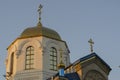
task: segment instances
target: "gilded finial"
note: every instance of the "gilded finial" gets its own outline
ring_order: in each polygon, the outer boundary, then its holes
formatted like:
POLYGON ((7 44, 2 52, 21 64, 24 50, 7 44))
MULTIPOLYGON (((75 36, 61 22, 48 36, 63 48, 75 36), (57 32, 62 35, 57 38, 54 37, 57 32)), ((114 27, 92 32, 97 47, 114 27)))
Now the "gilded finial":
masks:
POLYGON ((94 43, 92 39, 90 38, 91 39, 87 42, 90 44, 90 50, 92 54, 93 52, 93 45, 94 43))
POLYGON ((40 4, 38 8, 39 18, 38 26, 39 26, 43 25, 41 23, 41 15, 43 6, 40 4))
POLYGON ((62 60, 63 58, 63 50, 62 49, 58 50, 60 51, 60 64, 59 62, 58 68, 62 68, 60 67, 65 68, 65 66, 62 60))
POLYGON ((62 54, 63 50, 62 49, 58 50, 60 51, 60 62, 62 62, 62 54))

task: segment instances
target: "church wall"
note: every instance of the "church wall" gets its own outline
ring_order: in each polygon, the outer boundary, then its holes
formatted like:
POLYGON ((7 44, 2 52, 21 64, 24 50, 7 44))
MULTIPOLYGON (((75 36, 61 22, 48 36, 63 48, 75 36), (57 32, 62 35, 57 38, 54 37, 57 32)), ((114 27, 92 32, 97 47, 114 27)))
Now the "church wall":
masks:
POLYGON ((41 69, 43 68, 39 65, 42 64, 42 60, 41 53, 42 55, 41 51, 41 47, 40 49, 41 44, 40 43, 41 39, 37 37, 35 38, 30 38, 21 40, 19 46, 19 50, 21 50, 21 54, 20 52, 18 60, 22 62, 20 63, 24 65, 22 66, 19 64, 18 63, 19 68, 18 66, 18 71, 24 70, 25 68, 25 64, 24 66, 25 62, 25 60, 26 56, 25 58, 26 54, 25 56, 26 52, 26 48, 30 46, 33 46, 34 48, 34 68, 37 69, 41 69), (38 64, 39 63, 41 64, 38 64))
POLYGON ((42 76, 43 76, 41 71, 37 70, 28 70, 26 71, 20 72, 15 75, 14 80, 44 80, 42 76))
MULTIPOLYGON (((62 49, 63 57, 63 61, 66 66, 70 65, 70 59, 68 47, 67 47, 65 42, 63 41, 56 40, 45 37, 35 37, 33 38, 19 39, 14 42, 8 49, 8 55, 6 61, 6 72, 10 72, 11 67, 11 56, 13 52, 14 54, 14 65, 13 72, 11 76, 11 80, 13 80, 12 77, 15 77, 14 80, 24 80, 28 79, 33 80, 31 79, 41 80, 45 80, 50 77, 57 73, 59 71, 55 70, 50 70, 50 49, 51 47, 55 47, 57 51, 57 64, 59 64, 60 60, 60 49, 62 49), (30 70, 25 70, 26 48, 29 46, 33 46, 34 48, 34 69, 30 70), (67 57, 67 62, 65 62, 65 57, 67 57)), ((89 71, 94 70, 100 72, 105 78, 105 80, 108 80, 108 75, 104 72, 103 68, 100 67, 100 65, 102 66, 103 65, 98 63, 99 65, 95 64, 98 62, 96 61, 90 61, 88 62, 82 63, 82 64, 80 63, 76 65, 72 65, 65 71, 66 73, 77 72, 82 80, 86 77, 86 75, 89 71)))
MULTIPOLYGON (((20 79, 24 80, 26 77, 26 79, 30 77, 31 74, 29 73, 37 74, 35 73, 39 73, 39 78, 43 80, 44 79, 46 79, 57 73, 59 71, 54 71, 50 70, 50 64, 49 66, 50 62, 49 63, 50 59, 50 49, 51 47, 55 47, 57 51, 57 61, 58 63, 56 64, 59 64, 60 60, 59 57, 60 59, 60 49, 62 49, 63 57, 63 58, 67 57, 67 61, 66 63, 64 58, 63 60, 64 63, 65 61, 65 65, 68 66, 70 62, 69 52, 68 47, 67 47, 65 42, 64 41, 60 41, 52 39, 45 37, 31 37, 33 38, 18 39, 11 45, 10 46, 8 49, 8 58, 9 60, 7 60, 6 61, 6 66, 8 71, 10 70, 10 58, 12 53, 14 52, 15 56, 14 63, 14 75, 12 76, 15 76, 15 80, 19 80, 20 79), (26 49, 29 46, 33 46, 34 48, 34 66, 35 70, 25 70, 26 49), (8 63, 7 61, 8 61, 9 61, 8 63), (22 78, 21 76, 22 74, 22 78)), ((33 74, 31 77, 33 76, 34 78, 33 74)))
POLYGON ((41 57, 42 53, 41 49, 42 51, 41 47, 42 49, 41 42, 42 38, 38 37, 40 38, 37 37, 35 38, 19 39, 15 41, 17 42, 13 42, 15 43, 11 45, 8 49, 8 58, 6 60, 6 72, 10 72, 10 65, 11 59, 10 61, 11 55, 13 52, 15 54, 14 61, 14 74, 18 73, 16 74, 23 72, 24 74, 25 68, 25 57, 26 55, 25 56, 26 52, 26 48, 29 46, 33 46, 35 50, 33 51, 35 51, 34 54, 35 52, 34 59, 34 68, 38 70, 38 71, 42 70, 42 66, 40 65, 44 64, 42 62, 42 55, 41 57))
POLYGON ((106 73, 98 66, 94 63, 93 63, 91 64, 90 64, 82 68, 82 78, 84 79, 87 73, 88 72, 92 70, 94 70, 99 72, 104 76, 106 80, 108 80, 108 77, 106 73))
MULTIPOLYGON (((12 75, 13 76, 14 75, 16 71, 17 61, 17 54, 16 56, 17 50, 17 48, 18 44, 17 46, 18 42, 17 40, 14 44, 13 43, 9 49, 8 47, 8 52, 6 60, 7 61, 6 64, 6 72, 11 74, 10 75, 11 76, 12 75), (11 67, 13 64, 13 72, 11 73, 11 67), (12 59, 12 53, 14 55, 13 60, 13 61, 11 61, 12 59), (14 61, 14 63, 12 62, 14 61)), ((6 75, 8 75, 7 73, 6 75)))
MULTIPOLYGON (((44 65, 43 70, 46 78, 47 76, 48 78, 53 75, 57 73, 59 71, 50 70, 50 48, 52 47, 56 48, 57 52, 57 64, 59 64, 60 59, 59 61, 60 55, 60 49, 64 50, 61 52, 63 52, 63 56, 66 56, 68 59, 67 61, 70 62, 69 59, 69 55, 67 48, 64 42, 62 41, 60 41, 48 38, 44 37, 42 41, 42 44, 44 44, 43 47, 44 50, 42 51, 44 52, 43 57, 43 64, 44 62, 43 67, 44 65)), ((66 66, 68 65, 70 64, 66 64, 66 66)))
MULTIPOLYGON (((31 78, 34 77, 35 79, 35 76, 34 74, 39 74, 39 76, 36 75, 37 77, 36 78, 39 77, 39 79, 43 80, 48 78, 57 73, 59 71, 55 70, 50 70, 50 49, 51 47, 55 47, 57 51, 57 64, 59 64, 60 60, 60 49, 62 49, 63 57, 63 61, 66 67, 69 65, 70 65, 70 61, 69 50, 67 46, 65 41, 56 40, 51 38, 41 36, 39 37, 35 37, 19 39, 19 38, 14 41, 8 48, 8 56, 6 60, 6 72, 10 72, 11 60, 11 56, 13 52, 14 54, 14 67, 12 76, 15 77, 15 80, 24 80, 31 77, 31 78), (34 48, 34 69, 29 70, 25 70, 26 51, 27 47, 28 47, 31 46, 34 48)), ((12 77, 11 78, 12 80, 12 77)))

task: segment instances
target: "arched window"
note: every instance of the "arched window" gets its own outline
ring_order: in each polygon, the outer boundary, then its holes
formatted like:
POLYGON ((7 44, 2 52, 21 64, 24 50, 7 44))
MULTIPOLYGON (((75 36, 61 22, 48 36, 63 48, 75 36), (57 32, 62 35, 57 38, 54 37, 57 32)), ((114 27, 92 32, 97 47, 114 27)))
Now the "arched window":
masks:
POLYGON ((57 70, 57 50, 53 47, 51 47, 50 52, 50 70, 57 70))
POLYGON ((84 79, 82 80, 108 80, 104 77, 105 76, 98 71, 94 70, 93 70, 91 70, 87 72, 84 79))
POLYGON ((8 75, 13 74, 14 62, 14 53, 12 53, 11 55, 11 59, 10 62, 11 60, 10 65, 10 74, 8 75))
POLYGON ((27 47, 26 51, 26 55, 25 68, 27 70, 35 68, 33 67, 34 63, 34 48, 32 46, 28 46, 30 47, 27 47))

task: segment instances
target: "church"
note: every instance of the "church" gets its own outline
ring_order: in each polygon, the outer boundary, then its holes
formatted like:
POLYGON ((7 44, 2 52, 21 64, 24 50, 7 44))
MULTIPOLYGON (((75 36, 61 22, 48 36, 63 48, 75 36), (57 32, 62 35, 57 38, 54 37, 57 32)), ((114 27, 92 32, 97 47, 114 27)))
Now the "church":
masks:
POLYGON ((101 58, 94 52, 93 51, 93 46, 92 46, 94 42, 93 42, 91 38, 89 41, 91 48, 91 54, 85 56, 79 59, 72 63, 71 64, 70 57, 70 51, 67 45, 66 41, 62 40, 61 36, 59 35, 57 31, 54 30, 43 26, 43 25, 41 22, 41 13, 42 5, 40 5, 38 10, 39 14, 39 20, 36 26, 27 28, 9 45, 7 49, 8 53, 5 61, 6 69, 6 74, 5 76, 6 80, 108 80, 108 77, 111 70, 110 66, 101 58))

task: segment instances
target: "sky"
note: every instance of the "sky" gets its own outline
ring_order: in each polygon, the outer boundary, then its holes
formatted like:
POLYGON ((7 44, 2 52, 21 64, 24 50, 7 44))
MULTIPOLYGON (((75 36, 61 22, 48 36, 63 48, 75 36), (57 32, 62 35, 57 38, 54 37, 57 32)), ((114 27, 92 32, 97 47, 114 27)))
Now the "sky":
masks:
POLYGON ((62 38, 67 44, 70 50, 71 62, 73 62, 78 59, 87 55, 90 54, 90 47, 88 41, 91 37, 92 38, 95 44, 94 45, 94 52, 100 56, 112 69, 112 70, 109 75, 109 80, 119 80, 120 78, 120 68, 118 67, 120 64, 120 35, 120 0, 0 0, 0 80, 4 80, 6 79, 2 76, 5 74, 5 58, 7 55, 7 51, 6 49, 22 32, 25 28, 36 26, 38 21, 38 15, 37 11, 39 4, 43 5, 42 13, 41 17, 43 17, 41 21, 44 26, 55 30, 59 33, 62 38))

